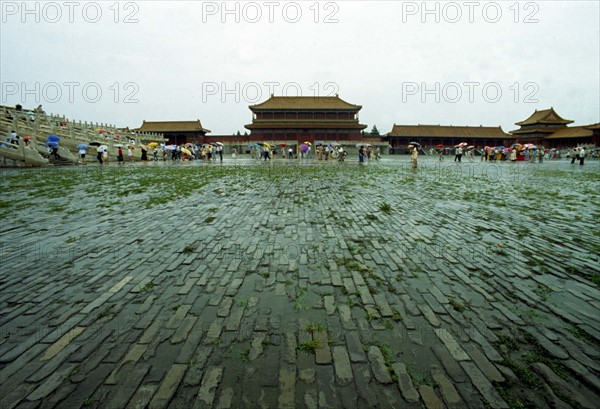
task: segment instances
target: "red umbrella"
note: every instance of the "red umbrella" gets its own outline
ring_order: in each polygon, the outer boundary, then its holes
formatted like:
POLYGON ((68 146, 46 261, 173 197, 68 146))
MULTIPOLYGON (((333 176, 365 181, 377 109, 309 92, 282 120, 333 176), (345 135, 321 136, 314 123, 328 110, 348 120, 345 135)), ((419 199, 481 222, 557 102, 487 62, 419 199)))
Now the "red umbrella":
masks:
POLYGON ((443 146, 445 145, 440 144, 436 145, 436 147, 437 149, 441 149, 445 147, 443 146))
POLYGON ((97 129, 98 133, 103 134, 107 132, 106 130, 102 129, 98 129, 98 131, 97 129))
POLYGON ((35 139, 35 137, 33 136, 23 136, 22 139, 24 140, 28 140, 35 139))
POLYGON ((288 146, 284 143, 279 144, 280 147, 283 147, 288 146))

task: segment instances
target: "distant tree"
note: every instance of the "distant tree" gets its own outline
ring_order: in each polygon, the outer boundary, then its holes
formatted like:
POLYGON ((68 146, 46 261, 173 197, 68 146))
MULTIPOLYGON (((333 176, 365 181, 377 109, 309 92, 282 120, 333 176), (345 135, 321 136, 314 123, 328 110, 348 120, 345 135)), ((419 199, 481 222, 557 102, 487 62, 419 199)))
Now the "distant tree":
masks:
POLYGON ((239 130, 238 129, 236 136, 241 136, 241 134, 239 130))
POLYGON ((247 130, 245 133, 244 131, 244 136, 248 136, 247 130))
POLYGON ((363 136, 368 134, 364 132, 366 131, 362 130, 361 132, 361 136, 362 134, 363 136))
POLYGON ((374 125, 370 133, 370 135, 377 136, 381 135, 380 134, 376 126, 377 125, 374 125))

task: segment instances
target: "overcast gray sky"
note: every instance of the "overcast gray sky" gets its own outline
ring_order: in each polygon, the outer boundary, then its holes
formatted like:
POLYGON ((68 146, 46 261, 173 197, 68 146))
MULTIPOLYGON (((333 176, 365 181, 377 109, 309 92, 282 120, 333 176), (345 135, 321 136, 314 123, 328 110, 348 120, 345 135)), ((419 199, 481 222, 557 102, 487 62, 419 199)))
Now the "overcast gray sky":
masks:
POLYGON ((42 104, 46 112, 65 114, 70 119, 109 122, 120 126, 139 127, 143 120, 199 120, 215 134, 232 134, 251 122, 250 105, 264 101, 271 95, 338 95, 346 101, 363 106, 359 119, 370 128, 375 124, 382 133, 390 131, 393 124, 501 125, 507 133, 536 109, 555 108, 559 114, 580 124, 600 122, 600 6, 598 1, 459 1, 455 2, 367 1, 256 1, 168 1, 26 2, 1 0, 2 22, 0 28, 0 76, 2 105, 22 104, 26 109, 42 104))

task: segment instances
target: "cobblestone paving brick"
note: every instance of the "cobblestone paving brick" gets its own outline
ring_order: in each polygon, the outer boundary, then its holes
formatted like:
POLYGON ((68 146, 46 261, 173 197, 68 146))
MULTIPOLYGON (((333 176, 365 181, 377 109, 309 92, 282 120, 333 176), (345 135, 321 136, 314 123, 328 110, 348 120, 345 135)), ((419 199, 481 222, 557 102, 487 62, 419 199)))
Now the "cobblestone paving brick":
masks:
POLYGON ((352 162, 286 161, 258 162, 242 157, 219 166, 209 163, 152 163, 143 165, 3 171, 0 235, 0 392, 2 408, 184 408, 195 407, 418 408, 593 407, 600 399, 599 238, 587 216, 598 213, 600 161, 575 169, 560 160, 539 164, 440 163, 425 157, 414 172, 404 157, 392 157, 362 165, 352 162))

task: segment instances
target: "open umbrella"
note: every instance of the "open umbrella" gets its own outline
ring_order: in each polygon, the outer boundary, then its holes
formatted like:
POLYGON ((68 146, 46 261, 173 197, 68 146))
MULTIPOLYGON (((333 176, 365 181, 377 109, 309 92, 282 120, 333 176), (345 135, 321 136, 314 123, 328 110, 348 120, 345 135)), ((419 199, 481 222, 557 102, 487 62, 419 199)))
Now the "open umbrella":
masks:
POLYGON ((409 142, 409 145, 411 145, 415 146, 420 147, 420 144, 417 142, 409 142))
POLYGON ((505 147, 503 146, 498 146, 497 149, 505 149, 505 147))
POLYGON ((22 137, 21 138, 21 139, 26 140, 36 139, 35 138, 34 136, 24 136, 22 137))
POLYGON ((473 149, 476 147, 472 145, 470 146, 468 146, 467 149, 473 149))
POLYGON ((151 147, 156 147, 160 145, 156 142, 151 142, 147 145, 151 147))
POLYGON ((176 146, 174 145, 169 145, 165 146, 166 151, 167 150, 171 150, 171 151, 176 149, 176 146))
POLYGON ((99 134, 103 134, 107 132, 105 129, 97 129, 97 131, 99 134))
POLYGON ((117 148, 121 148, 125 146, 122 144, 114 144, 113 147, 117 148))
POLYGON ((61 138, 56 135, 51 135, 49 136, 48 137, 48 141, 51 142, 59 142, 61 138))
POLYGON ((465 146, 469 145, 466 142, 462 142, 454 146, 456 148, 465 146))
POLYGON ((54 148, 58 147, 58 143, 53 141, 50 141, 45 144, 45 145, 49 147, 54 148))
POLYGON ((280 147, 284 147, 288 146, 284 143, 279 144, 280 147))
POLYGON ((106 145, 101 145, 101 147, 104 151, 108 150, 108 146, 106 145))
POLYGON ((309 146, 305 144, 303 144, 300 146, 300 150, 303 152, 307 152, 309 148, 309 146))
POLYGON ((89 147, 88 145, 84 144, 80 144, 75 147, 78 149, 88 149, 89 147))
POLYGON ((443 146, 445 145, 440 144, 436 145, 436 148, 438 149, 442 149, 445 147, 443 146))
POLYGON ((305 141, 304 144, 308 146, 311 146, 313 144, 307 141, 305 141))
POLYGON ((216 142, 216 145, 219 146, 223 146, 225 145, 221 142, 216 142))
POLYGON ((102 145, 102 143, 95 141, 93 141, 88 144, 91 146, 98 146, 102 145))

